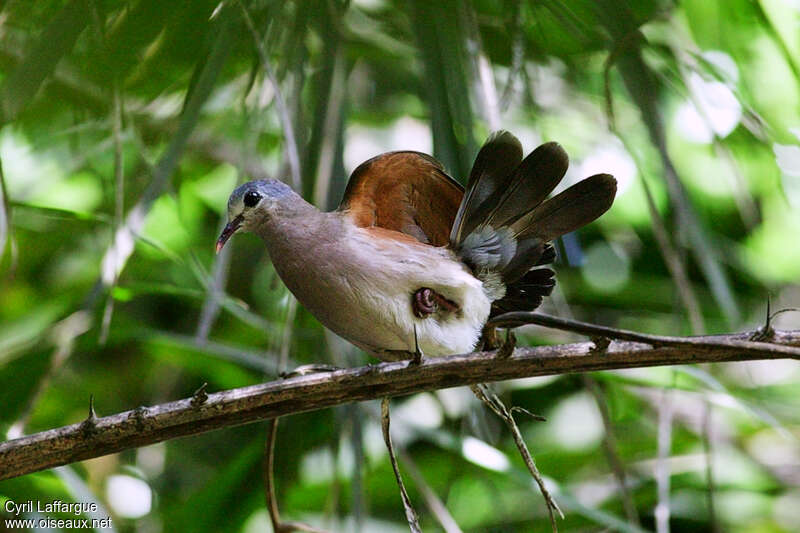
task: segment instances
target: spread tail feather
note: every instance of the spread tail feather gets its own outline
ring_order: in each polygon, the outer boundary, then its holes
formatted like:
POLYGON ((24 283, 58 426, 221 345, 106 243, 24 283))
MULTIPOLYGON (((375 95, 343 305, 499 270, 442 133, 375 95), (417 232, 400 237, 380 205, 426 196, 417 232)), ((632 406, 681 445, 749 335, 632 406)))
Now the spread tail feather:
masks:
POLYGON ((504 187, 509 181, 512 174, 522 160, 522 147, 518 139, 509 132, 501 130, 492 134, 480 150, 472 167, 463 198, 453 223, 450 238, 451 245, 458 245, 470 234, 475 230, 479 222, 485 220, 490 207, 497 203, 497 195, 503 191, 504 187))
POLYGON ((593 221, 610 208, 616 191, 616 181, 608 174, 599 174, 583 180, 550 199, 545 199, 563 178, 568 166, 568 156, 561 146, 554 142, 543 144, 523 159, 520 142, 507 130, 493 133, 479 152, 469 178, 464 197, 455 218, 450 236, 450 245, 479 278, 500 280, 505 287, 504 296, 495 302, 495 310, 531 310, 539 305, 543 296, 549 295, 555 282, 549 269, 531 269, 554 260, 554 249, 548 242, 593 221))
POLYGON ((535 207, 511 225, 511 229, 518 239, 537 238, 543 241, 549 241, 580 228, 596 219, 610 208, 616 192, 616 180, 608 174, 597 174, 581 181, 552 198, 535 207))
POLYGON ((548 268, 535 268, 530 270, 518 280, 506 287, 506 294, 500 299, 493 302, 491 316, 495 316, 506 312, 519 311, 532 311, 540 305, 544 296, 549 296, 555 286, 554 271, 548 268))

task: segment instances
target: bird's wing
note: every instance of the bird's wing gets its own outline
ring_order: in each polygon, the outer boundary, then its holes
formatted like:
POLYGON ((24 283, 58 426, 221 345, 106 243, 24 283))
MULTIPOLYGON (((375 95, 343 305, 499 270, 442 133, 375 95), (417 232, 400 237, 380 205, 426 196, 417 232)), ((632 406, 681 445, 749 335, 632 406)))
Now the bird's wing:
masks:
POLYGON ((339 209, 345 212, 358 227, 377 227, 404 233, 423 243, 438 246, 447 246, 452 225, 463 196, 463 187, 446 174, 441 164, 432 157, 418 152, 402 151, 382 154, 363 163, 352 173, 339 209))

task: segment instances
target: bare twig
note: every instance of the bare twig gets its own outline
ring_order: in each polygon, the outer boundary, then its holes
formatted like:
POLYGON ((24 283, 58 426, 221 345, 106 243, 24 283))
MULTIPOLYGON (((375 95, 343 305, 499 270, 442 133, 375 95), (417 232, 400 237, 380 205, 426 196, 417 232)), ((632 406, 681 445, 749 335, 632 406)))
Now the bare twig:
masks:
MULTIPOLYGON (((705 325, 699 302, 689 280, 684 263, 669 237, 665 224, 658 211, 647 180, 642 174, 640 178, 643 185, 652 224, 653 233, 665 263, 676 286, 678 294, 687 313, 692 333, 697 334, 705 333, 705 325)), ((658 496, 657 511, 657 524, 663 527, 664 523, 658 523, 658 512, 662 516, 666 516, 666 524, 667 530, 670 512, 669 493, 669 481, 671 476, 669 458, 669 454, 665 455, 662 452, 671 450, 671 443, 662 442, 662 438, 671 438, 671 428, 665 428, 662 424, 672 424, 671 399, 664 392, 666 400, 658 405, 659 432, 658 450, 658 462, 656 479, 658 496)), ((706 460, 710 462, 710 456, 706 460)))
POLYGON ((711 420, 713 412, 713 406, 708 394, 704 394, 702 424, 702 430, 700 438, 703 443, 707 491, 707 506, 712 533, 719 533, 719 524, 716 516, 715 493, 713 470, 713 457, 711 427, 711 420))
POLYGON ((435 516, 445 533, 462 533, 461 529, 442 501, 428 484, 410 454, 404 448, 398 447, 398 456, 402 459, 409 474, 431 513, 435 516))
POLYGON ((381 404, 381 416, 383 437, 389 453, 390 460, 398 486, 400 490, 402 502, 405 510, 406 517, 411 533, 421 533, 417 515, 411 503, 403 482, 392 443, 390 433, 389 397, 383 397, 381 404))
POLYGON ((652 73, 643 60, 641 50, 644 39, 628 7, 612 0, 605 0, 599 3, 607 14, 602 21, 611 34, 612 48, 606 66, 606 91, 609 119, 613 126, 614 120, 608 76, 608 68, 613 64, 617 66, 624 82, 634 102, 639 109, 653 145, 658 151, 662 164, 663 176, 671 202, 675 209, 681 229, 685 230, 698 264, 709 284, 729 323, 736 324, 740 318, 740 313, 727 273, 719 263, 706 229, 689 199, 684 185, 679 176, 668 151, 662 115, 656 103, 657 85, 652 73))
MULTIPOLYGON (((641 170, 643 166, 637 162, 651 220, 653 233, 665 264, 677 288, 677 292, 683 306, 687 313, 692 333, 696 335, 705 333, 705 326, 699 302, 691 284, 683 261, 670 238, 664 222, 658 211, 648 182, 641 170)), ((659 496, 664 496, 662 485, 664 481, 668 482, 670 477, 668 457, 659 455, 659 474, 656 478, 659 489, 659 496)), ((609 65, 607 62, 606 77, 606 94, 610 125, 615 130, 608 74, 609 65)), ((670 402, 666 401, 658 405, 659 415, 659 420, 671 420, 667 412, 671 407, 670 402)), ((668 486, 665 500, 660 500, 661 507, 660 512, 669 516, 668 486)), ((709 478, 709 502, 713 505, 713 489, 709 478)), ((660 436, 671 436, 671 432, 661 431, 660 436)), ((659 442, 659 449, 666 449, 666 444, 659 442)), ((706 460, 710 463, 712 457, 708 456, 706 460)))
POLYGON ((771 314, 769 320, 772 321, 776 317, 779 315, 786 313, 793 312, 800 312, 800 308, 790 307, 791 308, 786 308, 780 309, 771 314))
MULTIPOLYGON (((402 361, 303 375, 256 385, 209 394, 207 401, 198 407, 186 399, 120 413, 98 419, 96 432, 88 440, 79 430, 79 423, 0 443, 0 480, 183 436, 203 433, 211 430, 353 402, 458 386, 523 377, 626 368, 681 364, 791 358, 800 360, 800 331, 776 331, 771 343, 747 341, 752 332, 718 336, 678 338, 653 336, 594 326, 602 331, 589 333, 609 337, 637 337, 639 342, 614 341, 604 351, 597 351, 593 342, 537 347, 518 347, 510 358, 497 358, 493 352, 482 352, 427 359, 417 366, 402 361)), ((523 322, 518 316, 513 323, 523 322)))
MULTIPOLYGON (((798 358, 800 350, 793 346, 775 346, 771 343, 750 341, 740 337, 732 338, 725 335, 684 337, 653 335, 592 324, 584 322, 531 312, 509 312, 491 319, 488 324, 495 327, 516 327, 527 324, 534 324, 583 334, 593 338, 597 337, 649 344, 654 347, 676 347, 693 348, 698 350, 715 349, 724 346, 754 355, 762 352, 765 348, 772 353, 780 352, 788 358, 798 358)), ((712 362, 698 360, 695 362, 712 362)))
MULTIPOLYGON (((585 334, 647 343, 653 346, 682 346, 699 350, 705 350, 715 343, 719 336, 695 337, 687 338, 649 335, 603 327, 565 319, 532 313, 509 313, 492 320, 498 326, 512 326, 526 320, 531 323, 573 331, 585 334)), ((671 411, 669 394, 665 390, 665 398, 659 409, 659 461, 661 465, 656 477, 659 493, 659 500, 656 517, 658 533, 667 533, 669 529, 669 485, 668 458, 671 445, 663 439, 671 439, 671 428, 667 428, 666 424, 671 424, 671 411)), ((731 347, 735 346, 743 352, 759 348, 746 341, 732 341, 731 347)), ((709 494, 711 508, 713 508, 713 490, 710 485, 709 494)), ((751 334, 748 339, 762 337, 751 334)), ((794 347, 789 347, 789 351, 795 351, 794 347)), ((795 355, 786 355, 792 358, 797 358, 795 355)))
MULTIPOLYGON (((326 532, 304 523, 292 521, 284 522, 280 517, 274 481, 274 452, 279 416, 269 420, 267 431, 264 454, 265 454, 263 475, 264 479, 266 503, 274 533, 287 533, 295 531, 301 531, 321 533, 326 532)), ((290 295, 289 305, 287 311, 288 315, 282 337, 281 336, 280 356, 278 367, 282 375, 287 375, 286 371, 293 330, 292 329, 296 307, 296 299, 290 295)))
POLYGON ((266 505, 274 533, 288 533, 296 531, 301 531, 315 533, 326 533, 325 531, 314 527, 304 523, 291 521, 285 522, 281 521, 276 494, 274 479, 274 451, 277 434, 277 430, 279 418, 276 417, 268 421, 268 426, 264 452, 265 456, 263 471, 265 490, 266 505))
MULTIPOLYGON (((322 531, 304 523, 298 522, 282 522, 280 517, 274 482, 274 451, 279 417, 275 417, 269 421, 265 444, 264 477, 266 503, 274 533, 286 533, 294 531, 322 532, 322 531)), ((296 299, 290 295, 285 324, 283 334, 281 338, 280 355, 278 367, 283 376, 286 372, 293 330, 293 325, 296 308, 296 299)))
POLYGON ((485 385, 478 384, 470 387, 475 396, 500 417, 510 430, 515 443, 529 471, 536 482, 545 501, 552 529, 554 533, 558 531, 555 515, 556 512, 564 520, 563 514, 547 488, 542 477, 537 468, 518 427, 512 415, 499 398, 495 394, 490 392, 485 385))

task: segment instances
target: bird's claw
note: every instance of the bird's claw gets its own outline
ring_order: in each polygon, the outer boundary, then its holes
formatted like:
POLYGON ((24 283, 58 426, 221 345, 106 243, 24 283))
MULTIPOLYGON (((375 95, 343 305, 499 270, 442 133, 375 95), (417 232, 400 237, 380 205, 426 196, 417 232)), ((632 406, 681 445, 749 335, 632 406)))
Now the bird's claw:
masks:
POLYGON ((497 352, 496 357, 501 358, 505 358, 510 357, 513 353, 517 343, 517 339, 515 335, 511 329, 506 329, 507 333, 505 342, 500 346, 497 352))
POLYGON ((482 351, 489 351, 497 349, 500 346, 496 328, 492 326, 484 326, 478 344, 478 348, 482 351))

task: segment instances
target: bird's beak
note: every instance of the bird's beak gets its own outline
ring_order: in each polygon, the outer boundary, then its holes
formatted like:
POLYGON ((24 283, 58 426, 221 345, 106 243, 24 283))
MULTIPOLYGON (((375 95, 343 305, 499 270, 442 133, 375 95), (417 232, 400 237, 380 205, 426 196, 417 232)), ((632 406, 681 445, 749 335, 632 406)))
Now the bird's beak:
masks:
POLYGON ((215 249, 217 254, 221 251, 225 244, 231 236, 237 232, 241 226, 243 219, 241 215, 237 216, 226 225, 218 239, 216 243, 216 247, 215 249))

